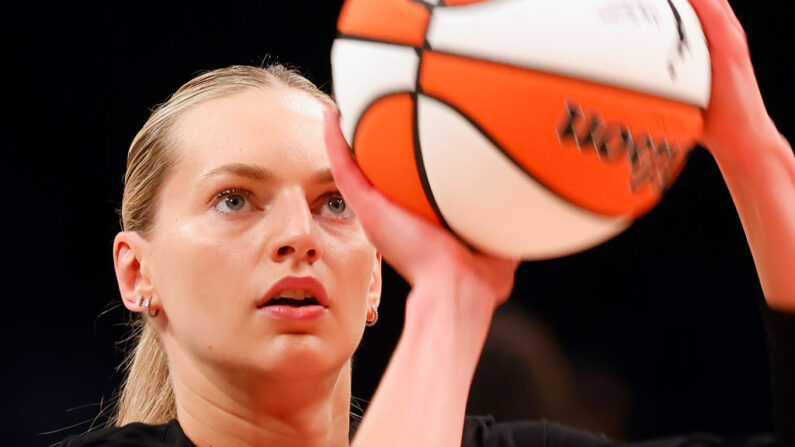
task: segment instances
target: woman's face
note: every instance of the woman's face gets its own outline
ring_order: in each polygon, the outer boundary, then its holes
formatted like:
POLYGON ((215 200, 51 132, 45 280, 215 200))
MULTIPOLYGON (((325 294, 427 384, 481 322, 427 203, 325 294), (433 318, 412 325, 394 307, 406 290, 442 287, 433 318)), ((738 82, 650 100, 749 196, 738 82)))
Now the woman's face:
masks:
POLYGON ((307 376, 338 370, 351 357, 361 338, 369 305, 376 304, 380 294, 380 257, 366 238, 359 222, 342 200, 332 180, 324 144, 323 103, 296 88, 275 87, 268 89, 251 89, 198 104, 181 117, 172 133, 179 160, 161 186, 154 227, 148 240, 147 267, 155 297, 163 306, 157 321, 171 361, 176 357, 234 371, 307 376), (286 277, 299 277, 299 282, 286 285, 287 290, 273 290, 275 284, 286 277), (270 291, 291 300, 268 301, 270 291), (298 302, 304 292, 320 302, 298 302), (323 290, 314 290, 307 278, 317 279, 323 290))

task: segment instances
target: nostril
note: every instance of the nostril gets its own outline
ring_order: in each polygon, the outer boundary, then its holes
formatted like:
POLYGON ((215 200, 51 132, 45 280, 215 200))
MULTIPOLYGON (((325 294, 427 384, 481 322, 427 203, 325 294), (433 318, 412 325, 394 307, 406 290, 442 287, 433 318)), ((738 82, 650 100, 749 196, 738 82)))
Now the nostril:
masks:
POLYGON ((273 254, 276 259, 284 259, 289 256, 292 256, 298 254, 302 254, 301 257, 311 261, 316 259, 319 255, 319 251, 315 248, 305 248, 305 252, 303 248, 299 249, 291 244, 281 245, 273 254))

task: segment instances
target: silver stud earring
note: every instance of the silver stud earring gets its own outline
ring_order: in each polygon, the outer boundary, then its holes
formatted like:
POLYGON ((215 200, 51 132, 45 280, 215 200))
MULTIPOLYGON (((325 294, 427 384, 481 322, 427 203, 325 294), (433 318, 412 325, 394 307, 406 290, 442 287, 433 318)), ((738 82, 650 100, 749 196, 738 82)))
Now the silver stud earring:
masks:
POLYGON ((144 307, 148 316, 151 318, 156 318, 160 310, 156 309, 152 312, 150 308, 151 297, 144 298, 143 296, 139 296, 137 303, 138 307, 144 307))

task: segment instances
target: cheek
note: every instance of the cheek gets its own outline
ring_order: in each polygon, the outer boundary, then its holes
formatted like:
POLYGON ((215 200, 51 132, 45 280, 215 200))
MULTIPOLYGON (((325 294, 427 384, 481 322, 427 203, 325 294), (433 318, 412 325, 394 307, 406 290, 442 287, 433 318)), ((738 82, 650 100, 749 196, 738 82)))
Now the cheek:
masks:
POLYGON ((209 235, 196 225, 174 226, 173 231, 164 231, 153 246, 155 265, 153 270, 158 275, 152 279, 175 332, 201 341, 205 335, 213 334, 212 339, 218 341, 220 335, 227 332, 222 327, 234 327, 242 316, 242 311, 246 306, 247 298, 257 291, 247 290, 253 287, 248 280, 251 275, 250 259, 252 255, 252 243, 242 244, 232 239, 209 235), (207 328, 215 329, 208 332, 207 328))
POLYGON ((367 302, 375 258, 375 250, 369 242, 362 236, 349 238, 344 241, 335 241, 330 247, 326 257, 332 268, 332 274, 336 280, 339 290, 340 298, 344 303, 347 315, 353 328, 359 329, 359 323, 363 324, 366 317, 367 302))

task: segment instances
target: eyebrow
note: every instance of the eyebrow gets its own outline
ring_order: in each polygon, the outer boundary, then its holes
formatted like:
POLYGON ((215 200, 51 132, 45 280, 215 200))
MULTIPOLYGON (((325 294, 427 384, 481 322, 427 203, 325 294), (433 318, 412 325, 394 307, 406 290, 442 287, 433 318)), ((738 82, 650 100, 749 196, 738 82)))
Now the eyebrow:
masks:
POLYGON ((230 163, 213 169, 199 176, 196 183, 208 178, 228 173, 250 178, 256 180, 271 180, 273 177, 273 173, 268 169, 260 166, 241 163, 230 163))
POLYGON ((331 170, 327 168, 328 169, 322 169, 317 171, 311 178, 317 183, 330 183, 334 182, 333 176, 331 170))
MULTIPOLYGON (((199 176, 197 183, 208 178, 224 174, 229 173, 249 178, 260 181, 270 181, 275 177, 274 173, 270 170, 261 166, 242 163, 229 163, 213 169, 199 176)), ((330 169, 327 168, 316 171, 310 178, 317 183, 332 183, 334 180, 330 169)))

